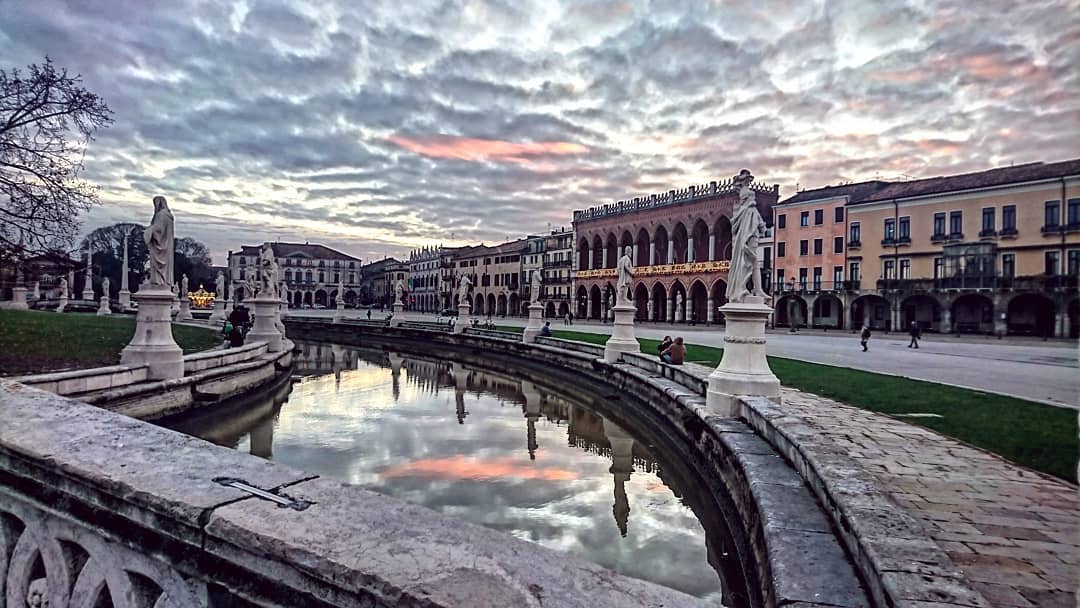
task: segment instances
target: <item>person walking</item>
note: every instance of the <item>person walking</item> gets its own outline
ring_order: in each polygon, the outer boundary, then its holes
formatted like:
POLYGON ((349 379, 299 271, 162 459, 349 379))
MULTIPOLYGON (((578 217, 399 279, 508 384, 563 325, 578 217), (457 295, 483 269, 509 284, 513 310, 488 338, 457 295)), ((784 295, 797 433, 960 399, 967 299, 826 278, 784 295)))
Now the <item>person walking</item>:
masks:
POLYGON ((863 352, 866 352, 868 349, 868 341, 871 337, 871 333, 870 329, 868 325, 863 325, 861 333, 861 344, 863 352))
POLYGON ((682 365, 684 362, 686 351, 683 338, 680 336, 675 338, 674 342, 663 351, 660 356, 663 362, 675 365, 682 365))
POLYGON ((569 326, 570 324, 570 313, 571 312, 567 311, 564 316, 564 325, 569 326))
POLYGON ((571 312, 568 312, 569 320, 569 325, 573 326, 574 322, 574 315, 571 310, 571 312))
POLYGON ((917 322, 913 321, 910 327, 909 332, 911 339, 908 347, 917 349, 919 348, 918 341, 921 337, 921 328, 917 322))

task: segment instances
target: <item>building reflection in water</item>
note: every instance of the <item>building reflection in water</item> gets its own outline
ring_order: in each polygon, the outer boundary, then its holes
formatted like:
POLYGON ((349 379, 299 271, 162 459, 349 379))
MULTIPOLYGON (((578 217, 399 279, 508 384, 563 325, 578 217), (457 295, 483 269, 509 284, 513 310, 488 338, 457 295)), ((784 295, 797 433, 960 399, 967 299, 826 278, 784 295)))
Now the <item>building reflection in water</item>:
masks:
MULTIPOLYGON (((732 569, 726 534, 709 528, 724 527, 716 505, 698 489, 687 497, 669 482, 653 446, 590 407, 575 390, 574 396, 543 383, 430 356, 315 343, 299 343, 300 353, 293 359, 299 384, 286 383, 252 403, 173 423, 172 428, 267 458, 275 458, 315 473, 330 475, 500 529, 587 557, 623 572, 736 605, 714 573, 732 569), (582 520, 593 499, 609 506, 618 534, 582 520), (500 422, 508 408, 518 408, 525 423, 524 452, 520 438, 500 431, 513 421, 500 422), (288 448, 276 456, 273 444, 283 405, 295 391, 284 412, 292 412, 283 426, 288 448), (692 568, 673 557, 659 554, 666 550, 681 555, 700 555, 692 568), (439 411, 461 431, 427 426, 438 421, 439 411), (470 418, 469 405, 480 406, 493 403, 477 419, 470 418), (697 549, 686 547, 688 535, 698 534, 697 549), (615 540, 635 537, 637 545, 620 546, 615 540), (603 470, 589 464, 597 456, 605 462, 603 470), (684 529, 688 525, 700 528, 696 533, 684 529), (693 517, 700 512, 714 512, 706 517, 693 517), (571 531, 581 539, 565 539, 571 531), (627 556, 628 549, 645 555, 627 556), (512 489, 515 497, 499 494, 512 489), (631 525, 631 511, 639 521, 631 525)), ((680 464, 678 479, 683 488, 702 485, 680 464)))

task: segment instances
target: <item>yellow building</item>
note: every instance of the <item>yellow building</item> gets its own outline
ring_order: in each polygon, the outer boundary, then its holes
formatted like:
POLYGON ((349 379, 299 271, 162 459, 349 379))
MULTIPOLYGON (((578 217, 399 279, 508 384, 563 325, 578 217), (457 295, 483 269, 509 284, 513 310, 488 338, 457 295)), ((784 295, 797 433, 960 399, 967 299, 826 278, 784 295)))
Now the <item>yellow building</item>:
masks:
POLYGON ((849 295, 850 328, 866 323, 875 328, 907 329, 913 321, 930 331, 1075 336, 1080 328, 1078 320, 1077 278, 1080 274, 1080 159, 1054 163, 1034 163, 967 174, 891 183, 847 204, 847 265, 850 279, 858 280, 859 290, 849 295))

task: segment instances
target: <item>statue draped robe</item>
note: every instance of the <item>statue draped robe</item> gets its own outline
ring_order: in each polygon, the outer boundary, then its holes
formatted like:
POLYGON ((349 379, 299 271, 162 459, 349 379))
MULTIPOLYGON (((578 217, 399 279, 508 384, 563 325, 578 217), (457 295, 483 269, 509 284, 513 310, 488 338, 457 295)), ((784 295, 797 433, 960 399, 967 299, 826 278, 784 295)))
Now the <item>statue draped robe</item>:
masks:
MULTIPOLYGON (((755 198, 747 185, 740 190, 738 206, 732 219, 732 232, 733 236, 732 255, 727 288, 727 300, 731 302, 741 302, 745 296, 750 295, 747 284, 753 278, 753 273, 758 272, 758 256, 757 252, 759 227, 762 223, 762 219, 757 209, 755 198)), ((759 281, 754 280, 754 290, 760 295, 759 281)))
POLYGON ((166 203, 164 197, 154 197, 155 211, 151 222, 144 232, 144 240, 148 248, 149 268, 148 283, 152 286, 169 287, 173 282, 174 248, 174 218, 166 203))

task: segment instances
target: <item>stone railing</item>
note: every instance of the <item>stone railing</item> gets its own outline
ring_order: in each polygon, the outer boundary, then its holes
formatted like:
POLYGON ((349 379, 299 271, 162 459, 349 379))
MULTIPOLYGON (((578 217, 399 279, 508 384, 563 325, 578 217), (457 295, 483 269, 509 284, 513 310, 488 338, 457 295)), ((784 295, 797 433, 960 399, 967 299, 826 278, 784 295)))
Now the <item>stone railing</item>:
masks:
MULTIPOLYGON (((653 276, 690 274, 695 273, 728 272, 730 268, 730 260, 695 262, 645 266, 634 267, 635 278, 653 276)), ((616 278, 616 268, 605 268, 597 269, 578 270, 575 277, 579 279, 602 278, 616 278)))
POLYGON ((478 606, 628 608, 665 606, 704 607, 709 603, 657 585, 620 576, 595 564, 385 496, 295 469, 9 381, 0 381, 0 587, 6 608, 49 606, 56 608, 107 606, 130 608, 257 606, 288 608, 469 608, 478 606))
MULTIPOLYGON (((736 193, 736 188, 731 178, 720 182, 714 181, 699 185, 692 185, 682 189, 669 191, 596 206, 583 210, 574 210, 573 219, 575 224, 605 217, 644 210, 664 207, 670 205, 713 197, 727 193, 736 193)), ((760 182, 749 185, 751 190, 776 196, 780 190, 778 184, 769 185, 760 182)))

